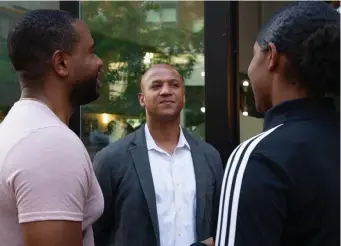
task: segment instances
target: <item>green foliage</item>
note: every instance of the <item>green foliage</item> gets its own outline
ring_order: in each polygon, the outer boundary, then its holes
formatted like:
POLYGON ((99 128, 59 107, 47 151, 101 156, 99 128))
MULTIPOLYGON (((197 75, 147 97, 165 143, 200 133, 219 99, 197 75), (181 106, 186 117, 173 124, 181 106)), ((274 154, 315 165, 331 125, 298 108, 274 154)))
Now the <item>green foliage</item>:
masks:
POLYGON ((139 84, 140 78, 145 71, 150 65, 158 63, 165 63, 173 65, 178 71, 184 79, 188 78, 192 75, 193 68, 196 63, 196 54, 203 53, 203 30, 197 33, 177 27, 176 23, 159 25, 152 24, 147 22, 147 15, 148 11, 157 11, 161 8, 158 2, 107 1, 101 2, 85 1, 81 3, 81 8, 82 18, 89 26, 96 44, 96 54, 101 57, 104 63, 104 72, 102 98, 96 102, 87 106, 84 110, 113 113, 133 117, 141 116, 143 112, 138 102, 137 97, 139 90, 139 84), (112 99, 109 99, 109 84, 117 85, 123 82, 127 83, 124 92, 112 99), (144 58, 147 52, 153 53, 153 57, 147 65, 144 62, 144 58), (116 65, 115 68, 110 69, 110 64, 116 65))
MULTIPOLYGON (((129 117, 143 117, 143 111, 138 102, 137 97, 139 90, 139 84, 140 78, 145 71, 150 65, 158 63, 165 63, 173 65, 178 71, 184 79, 190 78, 193 68, 196 63, 196 54, 203 54, 203 28, 201 31, 194 33, 190 30, 178 27, 176 23, 172 23, 154 24, 147 21, 148 10, 157 12, 162 8, 159 1, 81 1, 81 17, 88 25, 96 44, 96 54, 101 57, 104 63, 103 76, 103 86, 101 90, 102 98, 91 104, 82 108, 86 112, 94 112, 98 113, 102 112, 113 113, 129 117), (116 93, 117 97, 109 99, 109 86, 118 86, 122 81, 126 83, 123 93, 116 93), (150 60, 150 64, 145 65, 144 60, 146 53, 153 53, 153 59, 150 60), (116 65, 109 69, 112 64, 116 65)), ((0 40, 0 65, 1 83, 18 83, 17 76, 7 55, 7 46, 5 40, 0 40)), ((177 2, 171 2, 167 4, 177 4, 177 2)), ((192 104, 189 99, 188 103, 192 104)))
POLYGON ((17 76, 13 67, 8 57, 7 52, 7 47, 6 42, 2 42, 1 40, 0 45, 0 67, 1 83, 17 83, 17 76))

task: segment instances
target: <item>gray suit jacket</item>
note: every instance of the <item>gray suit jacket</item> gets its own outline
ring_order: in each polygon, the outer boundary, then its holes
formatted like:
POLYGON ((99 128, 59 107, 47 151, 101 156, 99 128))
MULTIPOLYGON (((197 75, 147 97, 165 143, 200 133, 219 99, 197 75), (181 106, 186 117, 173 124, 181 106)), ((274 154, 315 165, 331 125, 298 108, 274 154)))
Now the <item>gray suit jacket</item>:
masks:
MULTIPOLYGON (((109 145, 97 154, 94 161, 94 168, 104 196, 105 204, 104 213, 93 226, 96 246, 160 246, 159 231, 157 213, 155 193, 149 161, 144 129, 144 127, 140 127, 137 131, 109 145)), ((220 191, 223 173, 221 159, 219 153, 210 145, 201 140, 190 135, 187 131, 183 130, 185 138, 190 145, 195 173, 196 181, 196 198, 197 202, 196 221, 197 240, 203 240, 215 235, 218 213, 220 191)))

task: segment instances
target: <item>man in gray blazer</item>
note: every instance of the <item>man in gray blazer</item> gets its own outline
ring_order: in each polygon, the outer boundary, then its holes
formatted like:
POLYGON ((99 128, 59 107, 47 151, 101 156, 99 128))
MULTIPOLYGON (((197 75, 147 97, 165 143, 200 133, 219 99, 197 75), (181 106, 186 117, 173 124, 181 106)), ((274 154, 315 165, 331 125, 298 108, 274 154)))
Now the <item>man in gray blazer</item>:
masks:
POLYGON ((222 165, 219 153, 212 146, 193 136, 180 127, 180 114, 185 102, 184 86, 182 78, 173 67, 163 64, 159 64, 151 67, 143 76, 141 80, 141 93, 139 93, 139 102, 145 109, 147 123, 131 134, 111 144, 98 153, 95 158, 94 165, 96 174, 104 195, 105 205, 103 216, 94 224, 95 246, 185 246, 214 236, 217 222, 220 191, 223 172, 222 165))

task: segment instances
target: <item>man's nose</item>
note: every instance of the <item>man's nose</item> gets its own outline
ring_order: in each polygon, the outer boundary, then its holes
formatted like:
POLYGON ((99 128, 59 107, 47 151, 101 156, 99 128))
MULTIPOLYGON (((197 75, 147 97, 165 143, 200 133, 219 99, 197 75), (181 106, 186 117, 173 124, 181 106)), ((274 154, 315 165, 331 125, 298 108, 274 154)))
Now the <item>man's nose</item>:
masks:
POLYGON ((164 84, 163 85, 161 89, 160 94, 161 95, 166 96, 164 95, 169 95, 171 94, 171 90, 170 86, 166 83, 164 84))
POLYGON ((97 56, 97 63, 100 69, 103 67, 103 63, 102 59, 97 56))

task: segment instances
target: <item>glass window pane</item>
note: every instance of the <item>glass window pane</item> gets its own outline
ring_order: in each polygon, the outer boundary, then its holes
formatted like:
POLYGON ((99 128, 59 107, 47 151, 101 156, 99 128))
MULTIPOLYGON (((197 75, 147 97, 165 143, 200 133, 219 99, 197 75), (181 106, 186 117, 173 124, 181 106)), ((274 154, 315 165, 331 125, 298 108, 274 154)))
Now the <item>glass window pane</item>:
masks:
POLYGON ((4 118, 7 114, 12 105, 19 99, 20 95, 20 86, 16 74, 8 57, 7 48, 7 36, 10 29, 16 22, 20 16, 28 10, 39 9, 59 9, 59 1, 43 1, 39 2, 25 1, 0 1, 0 76, 1 74, 0 83, 0 124, 4 118))
POLYGON ((285 4, 290 2, 279 1, 277 2, 263 2, 257 1, 252 2, 248 1, 239 1, 239 37, 238 36, 239 43, 238 45, 239 49, 239 74, 240 80, 238 81, 240 88, 240 96, 241 94, 240 103, 240 141, 242 142, 259 133, 263 130, 263 115, 259 114, 256 109, 252 91, 247 73, 248 68, 253 56, 253 46, 256 40, 261 25, 277 10, 285 4))
POLYGON ((96 101, 81 108, 81 137, 92 157, 106 145, 123 137, 136 129, 145 122, 144 110, 140 107, 137 97, 139 90, 139 82, 140 78, 147 68, 156 63, 167 63, 175 66, 184 79, 186 87, 186 105, 181 114, 181 124, 192 133, 204 139, 204 120, 205 108, 204 87, 205 81, 203 48, 204 40, 203 11, 204 6, 203 2, 169 1, 171 2, 157 1, 152 2, 144 1, 81 1, 81 17, 89 26, 96 43, 96 53, 103 61, 104 78, 100 98, 96 101))
MULTIPOLYGON (((253 56, 253 46, 256 40, 259 31, 262 24, 266 21, 278 10, 285 5, 290 3, 290 1, 239 1, 239 14, 238 12, 239 19, 239 35, 238 39, 239 55, 239 69, 240 81, 239 79, 241 93, 240 118, 240 142, 244 141, 253 136, 259 133, 263 130, 263 116, 258 113, 256 109, 251 88, 249 84, 247 73, 248 68, 253 56)), ((340 98, 333 95, 330 96, 334 98, 335 105, 338 111, 340 111, 340 98)), ((330 1, 330 4, 335 8, 339 8, 340 2, 338 1, 330 1)))

